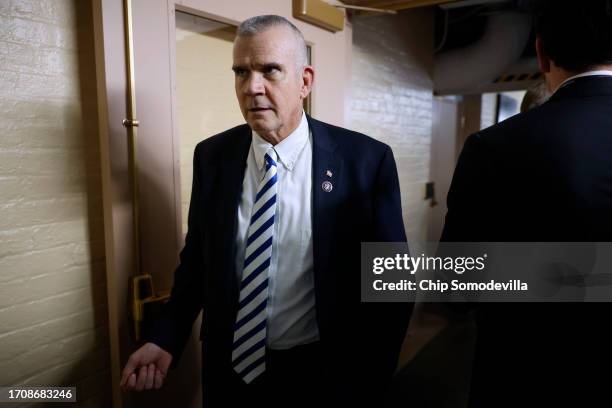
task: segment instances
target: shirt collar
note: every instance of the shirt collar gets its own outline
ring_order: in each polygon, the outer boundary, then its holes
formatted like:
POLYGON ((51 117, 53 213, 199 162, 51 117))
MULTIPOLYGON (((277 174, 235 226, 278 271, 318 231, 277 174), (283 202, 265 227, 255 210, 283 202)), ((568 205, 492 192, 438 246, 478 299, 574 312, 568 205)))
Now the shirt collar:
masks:
POLYGON ((572 81, 578 78, 589 76, 611 76, 612 78, 612 71, 608 70, 597 70, 593 71, 589 71, 578 74, 570 77, 563 81, 557 88, 553 93, 553 94, 557 92, 558 90, 567 85, 572 81))
POLYGON ((305 113, 303 111, 300 123, 296 129, 279 143, 274 146, 261 137, 258 133, 252 130, 252 146, 257 166, 261 170, 264 166, 264 156, 269 149, 273 148, 277 155, 279 160, 287 170, 291 171, 295 165, 298 155, 303 149, 309 139, 308 124, 305 113))

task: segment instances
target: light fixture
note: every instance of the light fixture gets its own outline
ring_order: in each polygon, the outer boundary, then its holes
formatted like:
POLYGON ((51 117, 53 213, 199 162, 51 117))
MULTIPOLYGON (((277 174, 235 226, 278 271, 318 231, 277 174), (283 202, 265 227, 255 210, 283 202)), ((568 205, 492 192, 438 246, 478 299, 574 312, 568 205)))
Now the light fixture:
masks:
POLYGON ((335 7, 321 0, 293 0, 293 17, 333 32, 342 31, 344 27, 344 13, 335 7))

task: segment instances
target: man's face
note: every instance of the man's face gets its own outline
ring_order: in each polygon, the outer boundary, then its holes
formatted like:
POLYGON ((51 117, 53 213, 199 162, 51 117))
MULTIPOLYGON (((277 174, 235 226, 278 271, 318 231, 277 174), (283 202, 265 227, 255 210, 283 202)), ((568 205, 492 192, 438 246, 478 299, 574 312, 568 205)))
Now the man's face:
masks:
POLYGON ((279 142, 298 126, 301 117, 302 109, 302 101, 309 93, 312 80, 312 67, 303 68, 300 63, 296 40, 289 28, 279 26, 270 28, 253 36, 238 37, 235 42, 233 56, 233 69, 235 73, 235 88, 238 101, 243 115, 250 127, 263 137, 272 141, 279 142))

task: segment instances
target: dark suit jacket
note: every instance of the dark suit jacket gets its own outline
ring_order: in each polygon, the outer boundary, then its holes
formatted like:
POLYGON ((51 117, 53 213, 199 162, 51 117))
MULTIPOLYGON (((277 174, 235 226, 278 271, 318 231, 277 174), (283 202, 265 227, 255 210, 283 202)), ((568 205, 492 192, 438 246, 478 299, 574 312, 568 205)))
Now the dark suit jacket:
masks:
MULTIPOLYGON (((388 146, 364 135, 317 121, 308 117, 313 140, 312 193, 313 252, 316 312, 321 344, 327 361, 331 398, 345 399, 376 395, 391 379, 412 310, 412 304, 360 303, 360 241, 406 241, 401 209, 398 176, 392 152, 388 146), (326 179, 334 183, 332 192, 323 192, 321 185, 326 179), (327 170, 332 170, 333 177, 326 176, 327 170)), ((181 253, 170 300, 163 315, 145 339, 159 345, 173 355, 173 367, 177 363, 198 313, 203 310, 201 337, 203 348, 203 384, 205 401, 227 400, 226 386, 236 379, 231 366, 231 352, 239 292, 234 264, 237 212, 251 139, 251 129, 245 124, 206 139, 197 145, 194 156, 193 185, 185 247, 181 253)))
MULTIPOLYGON (((558 90, 547 103, 531 111, 516 116, 471 136, 467 141, 460 156, 448 196, 448 213, 441 241, 458 242, 474 241, 489 242, 537 242, 612 241, 612 77, 584 77, 575 80, 558 90)), ((609 389, 612 382, 612 306, 604 303, 529 304, 513 303, 509 304, 480 304, 476 306, 477 339, 470 402, 475 407, 521 406, 525 405, 556 406, 577 398, 582 406, 589 406, 589 398, 606 396, 608 405, 612 399, 609 389)))

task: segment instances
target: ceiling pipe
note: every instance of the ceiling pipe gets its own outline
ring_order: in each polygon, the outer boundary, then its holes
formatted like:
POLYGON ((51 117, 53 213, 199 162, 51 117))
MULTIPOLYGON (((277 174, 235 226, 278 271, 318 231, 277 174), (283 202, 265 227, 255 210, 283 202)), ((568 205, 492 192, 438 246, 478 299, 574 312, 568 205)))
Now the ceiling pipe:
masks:
POLYGON ((433 75, 434 89, 437 94, 467 94, 480 93, 480 90, 487 86, 507 68, 518 60, 522 54, 528 41, 532 25, 532 19, 530 15, 516 12, 505 12, 491 15, 487 19, 485 31, 481 39, 473 44, 463 48, 444 52, 436 56, 433 75))

